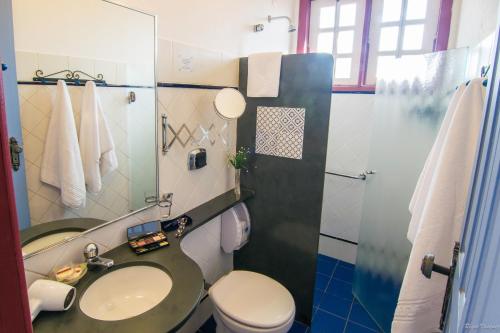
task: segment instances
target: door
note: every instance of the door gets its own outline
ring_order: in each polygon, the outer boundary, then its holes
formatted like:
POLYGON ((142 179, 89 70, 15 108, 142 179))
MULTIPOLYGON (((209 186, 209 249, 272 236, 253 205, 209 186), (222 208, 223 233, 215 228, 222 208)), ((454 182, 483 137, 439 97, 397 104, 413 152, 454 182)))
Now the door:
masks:
POLYGON ((354 295, 378 325, 382 331, 389 332, 400 289, 408 261, 411 245, 406 236, 411 216, 408 209, 409 203, 421 171, 438 131, 449 101, 457 86, 464 81, 467 56, 466 48, 416 56, 404 56, 381 70, 378 79, 373 114, 371 144, 367 167, 376 173, 367 176, 364 196, 353 291, 354 295))
MULTIPOLYGON (((11 0, 1 0, 0 5, 0 61, 2 64, 3 78, 5 99, 8 135, 9 138, 14 137, 22 147, 22 132, 20 122, 19 102, 18 98, 15 57, 14 47, 12 13, 11 0)), ((20 229, 24 229, 30 226, 30 221, 27 192, 24 157, 22 153, 20 155, 20 165, 18 170, 13 172, 13 178, 16 206, 20 229)))
POLYGON ((500 45, 499 41, 500 29, 497 28, 496 50, 490 74, 485 107, 485 115, 482 134, 480 141, 472 186, 470 192, 469 205, 461 239, 461 246, 452 288, 451 304, 446 320, 445 332, 454 333, 459 333, 467 331, 476 332, 495 332, 500 330, 500 320, 498 316, 500 303, 500 260, 498 244, 500 237, 500 101, 499 93, 500 77, 499 59, 500 45))
POLYGON ((0 294, 5 301, 0 302, 0 332, 9 332, 32 333, 31 321, 26 284, 25 274, 23 264, 15 205, 13 191, 12 175, 9 151, 6 121, 6 111, 2 72, 0 70, 0 215, 2 218, 0 225, 0 266, 2 269, 2 283, 0 283, 0 294))

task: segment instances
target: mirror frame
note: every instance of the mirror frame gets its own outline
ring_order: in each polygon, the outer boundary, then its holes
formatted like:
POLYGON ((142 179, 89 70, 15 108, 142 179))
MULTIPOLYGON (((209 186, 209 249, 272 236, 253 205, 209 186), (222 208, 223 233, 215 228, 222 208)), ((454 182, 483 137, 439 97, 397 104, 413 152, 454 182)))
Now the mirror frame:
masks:
POLYGON ((92 232, 100 229, 120 221, 131 216, 156 206, 158 206, 160 197, 159 194, 159 159, 158 120, 158 101, 157 72, 158 42, 157 38, 158 34, 157 29, 157 21, 158 23, 157 15, 151 14, 122 4, 111 0, 101 0, 101 1, 130 10, 149 16, 153 19, 154 31, 154 64, 153 62, 154 70, 154 94, 155 98, 154 102, 155 116, 155 129, 154 133, 155 137, 155 152, 156 174, 156 202, 145 206, 139 209, 117 218, 86 230, 77 235, 65 239, 23 256, 23 261, 50 250, 57 247, 61 246, 86 235, 92 232))

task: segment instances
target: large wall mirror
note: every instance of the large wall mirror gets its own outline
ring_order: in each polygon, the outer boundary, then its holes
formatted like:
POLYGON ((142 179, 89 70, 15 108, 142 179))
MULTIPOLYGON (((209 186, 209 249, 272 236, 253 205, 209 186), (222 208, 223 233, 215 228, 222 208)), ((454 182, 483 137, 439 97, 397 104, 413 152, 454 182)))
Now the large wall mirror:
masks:
POLYGON ((19 214, 23 254, 29 254, 54 243, 156 203, 157 191, 155 54, 156 26, 155 17, 111 2, 99 0, 13 0, 14 30, 20 110, 24 159, 20 159, 26 175, 26 189, 16 188, 16 193, 25 191, 30 214, 19 214), (46 181, 45 174, 51 174, 61 183, 68 184, 83 196, 83 200, 68 200, 62 188, 46 181), (78 155, 75 149, 80 149, 81 161, 57 160, 57 149, 76 159, 78 155), (64 117, 69 107, 74 122, 64 117), (85 183, 82 195, 80 178, 83 171, 85 183), (51 119, 57 116, 59 122, 64 121, 64 127, 51 119), (86 84, 86 80, 94 82, 96 88, 86 84), (63 80, 67 87, 59 86, 58 80, 63 80), (52 163, 43 163, 50 158, 52 163), (68 131, 76 131, 73 136, 68 131), (77 164, 82 163, 81 171, 77 164))

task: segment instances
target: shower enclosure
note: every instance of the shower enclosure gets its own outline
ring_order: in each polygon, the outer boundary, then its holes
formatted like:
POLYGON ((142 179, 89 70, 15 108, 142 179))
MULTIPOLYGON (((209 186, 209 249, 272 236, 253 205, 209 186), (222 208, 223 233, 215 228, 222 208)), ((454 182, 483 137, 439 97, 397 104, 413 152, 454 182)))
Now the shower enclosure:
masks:
POLYGON ((407 56, 380 64, 378 68, 378 78, 374 109, 371 145, 368 162, 368 170, 375 170, 375 174, 367 176, 353 290, 354 295, 375 321, 383 332, 390 332, 391 324, 399 293, 411 249, 411 245, 406 236, 410 218, 408 206, 422 168, 436 136, 450 99, 457 86, 464 81, 467 58, 467 49, 457 49, 432 54, 407 56))

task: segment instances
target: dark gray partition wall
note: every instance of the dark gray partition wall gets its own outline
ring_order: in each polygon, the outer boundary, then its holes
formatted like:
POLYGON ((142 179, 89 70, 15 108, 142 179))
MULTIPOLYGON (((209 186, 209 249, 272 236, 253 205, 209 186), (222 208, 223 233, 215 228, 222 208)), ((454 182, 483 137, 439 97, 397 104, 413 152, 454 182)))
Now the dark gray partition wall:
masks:
MULTIPOLYGON (((244 247, 235 253, 235 268, 250 270, 262 273, 275 279, 287 287, 295 299, 297 311, 296 318, 301 321, 311 323, 316 263, 319 237, 330 111, 333 59, 325 54, 283 55, 282 63, 279 96, 275 98, 246 98, 247 104, 246 111, 238 121, 237 134, 237 147, 245 146, 255 151, 256 141, 257 106, 274 107, 305 108, 305 116, 302 158, 297 159, 258 154, 252 156, 249 172, 242 174, 242 186, 255 189, 255 197, 247 202, 252 220, 251 241, 244 247)), ((240 90, 246 97, 247 85, 248 59, 243 57, 240 61, 240 90)))

